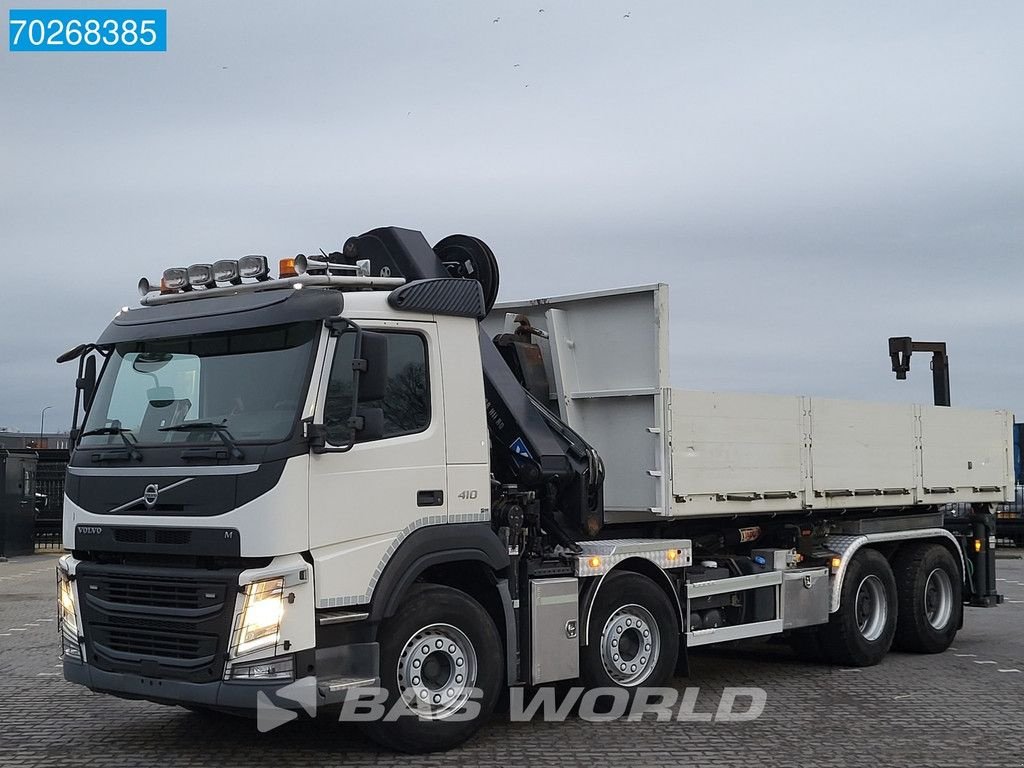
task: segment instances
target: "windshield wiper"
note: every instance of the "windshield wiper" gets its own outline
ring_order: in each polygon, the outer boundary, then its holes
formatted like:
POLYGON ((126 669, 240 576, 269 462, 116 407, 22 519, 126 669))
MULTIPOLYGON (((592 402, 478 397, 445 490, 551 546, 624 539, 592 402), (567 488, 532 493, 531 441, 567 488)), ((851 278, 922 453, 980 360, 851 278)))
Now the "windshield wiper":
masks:
POLYGON ((244 458, 244 454, 238 446, 225 424, 220 424, 212 422, 187 422, 176 425, 159 428, 158 431, 163 432, 179 431, 182 432, 196 432, 213 431, 230 451, 233 458, 240 460, 244 458))
POLYGON ((121 427, 108 426, 86 431, 80 434, 79 437, 110 435, 117 435, 121 438, 125 445, 130 459, 141 460, 142 456, 134 442, 128 438, 127 434, 132 434, 132 430, 121 427))

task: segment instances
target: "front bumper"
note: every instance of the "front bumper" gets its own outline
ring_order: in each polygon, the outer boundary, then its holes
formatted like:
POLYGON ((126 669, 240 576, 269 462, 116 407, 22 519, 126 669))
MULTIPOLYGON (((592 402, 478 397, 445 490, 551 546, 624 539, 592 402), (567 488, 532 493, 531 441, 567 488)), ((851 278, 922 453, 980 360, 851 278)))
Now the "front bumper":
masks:
POLYGON ((299 707, 295 702, 279 699, 276 695, 277 691, 293 683, 289 681, 231 683, 221 681, 198 683, 176 680, 149 678, 136 675, 101 670, 91 665, 65 660, 63 666, 64 676, 69 681, 83 685, 94 691, 129 699, 141 699, 169 705, 193 705, 215 709, 256 711, 258 694, 262 692, 275 704, 287 708, 299 707))
POLYGON ((67 558, 61 562, 62 583, 70 585, 66 601, 74 604, 70 630, 81 649, 77 657, 68 653, 63 662, 64 678, 98 692, 167 704, 253 712, 268 702, 289 709, 335 704, 347 698, 349 689, 376 687, 380 651, 372 627, 333 624, 320 628, 315 614, 310 566, 299 556, 281 556, 265 567, 246 569, 201 569, 132 565, 104 565, 67 558), (275 578, 283 582, 283 609, 274 645, 237 655, 233 644, 248 608, 244 586, 275 578), (291 676, 258 673, 249 679, 235 675, 240 668, 289 658, 291 676))
POLYGON ((269 703, 284 709, 305 709, 312 712, 312 708, 342 704, 352 692, 379 687, 379 644, 372 642, 316 650, 314 673, 298 680, 193 682, 102 670, 90 664, 64 658, 63 669, 65 680, 85 686, 94 691, 128 699, 145 700, 168 705, 196 706, 229 711, 254 714, 269 703))

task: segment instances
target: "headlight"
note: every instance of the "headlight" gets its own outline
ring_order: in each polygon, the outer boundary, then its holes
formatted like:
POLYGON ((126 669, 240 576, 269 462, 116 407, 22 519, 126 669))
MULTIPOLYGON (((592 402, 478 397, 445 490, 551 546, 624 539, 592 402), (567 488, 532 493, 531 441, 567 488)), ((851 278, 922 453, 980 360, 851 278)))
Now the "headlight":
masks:
POLYGON ((74 589, 67 573, 58 567, 58 626, 61 637, 63 656, 78 661, 82 661, 82 657, 76 612, 74 589))
POLYGON ((246 586, 243 608, 235 633, 234 648, 234 655, 242 655, 258 649, 275 646, 279 641, 280 624, 283 613, 284 578, 276 578, 252 583, 246 586))

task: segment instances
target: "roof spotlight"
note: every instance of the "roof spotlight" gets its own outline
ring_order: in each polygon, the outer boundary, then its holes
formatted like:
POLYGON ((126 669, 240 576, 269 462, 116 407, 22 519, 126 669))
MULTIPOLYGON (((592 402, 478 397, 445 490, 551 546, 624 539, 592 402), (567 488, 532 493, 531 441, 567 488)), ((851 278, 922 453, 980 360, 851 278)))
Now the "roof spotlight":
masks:
POLYGON ((269 266, 267 258, 261 255, 247 255, 238 260, 238 269, 240 278, 255 278, 261 281, 267 280, 269 275, 269 266))
POLYGON ((209 264, 193 264, 188 267, 187 272, 187 278, 190 285, 194 288, 198 287, 209 288, 215 287, 216 283, 214 277, 213 266, 209 264))
POLYGON ((176 267, 164 270, 162 283, 171 291, 184 290, 190 290, 191 287, 188 280, 188 270, 184 267, 176 267))
POLYGON ((213 263, 213 277, 217 283, 226 282, 236 285, 241 284, 241 279, 239 271, 239 263, 234 260, 221 260, 213 263))

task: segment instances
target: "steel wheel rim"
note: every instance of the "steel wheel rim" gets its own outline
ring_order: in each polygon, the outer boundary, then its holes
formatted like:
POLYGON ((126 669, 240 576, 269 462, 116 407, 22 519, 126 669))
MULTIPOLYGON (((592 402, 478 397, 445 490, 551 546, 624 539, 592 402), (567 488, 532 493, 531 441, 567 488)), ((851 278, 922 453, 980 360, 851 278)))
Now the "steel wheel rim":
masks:
POLYGON ((623 687, 631 687, 639 685, 651 675, 660 657, 660 631, 651 611, 635 603, 620 607, 610 615, 601 632, 600 645, 602 664, 612 681, 623 687))
POLYGON ((463 631, 450 624, 436 623, 424 627, 413 634, 405 644, 399 657, 396 673, 399 695, 409 709, 421 718, 436 720, 444 719, 457 712, 469 701, 477 681, 477 657, 472 643, 463 631))
POLYGON ((858 587, 855 597, 855 614, 858 628, 862 636, 870 642, 878 640, 883 635, 888 616, 888 603, 883 584, 877 575, 871 574, 862 579, 858 587))
POLYGON ((924 591, 924 603, 926 619, 934 629, 940 630, 946 627, 953 613, 953 592, 952 583, 946 571, 936 568, 931 571, 926 580, 924 591))

